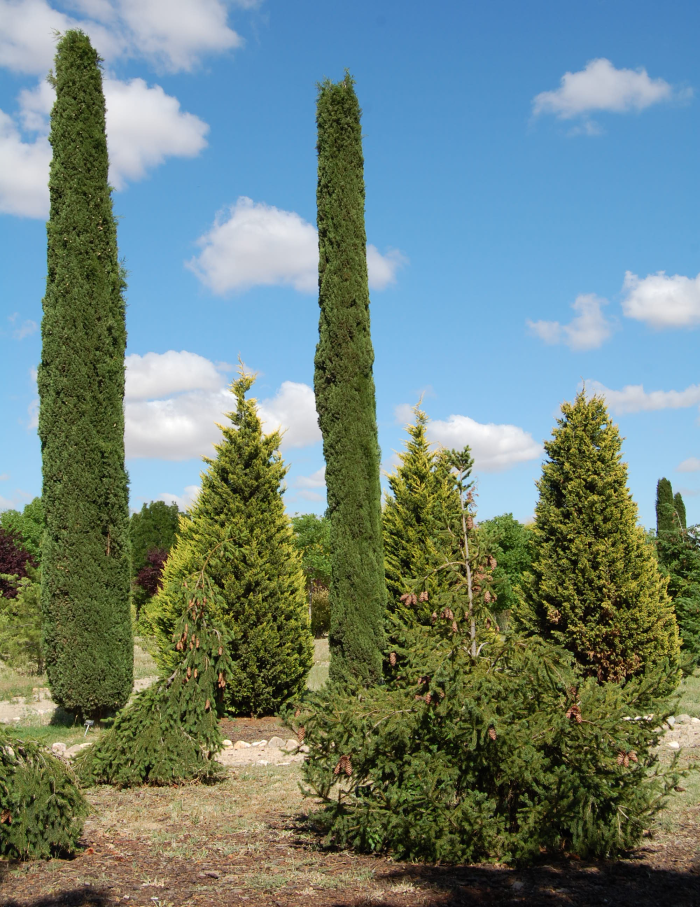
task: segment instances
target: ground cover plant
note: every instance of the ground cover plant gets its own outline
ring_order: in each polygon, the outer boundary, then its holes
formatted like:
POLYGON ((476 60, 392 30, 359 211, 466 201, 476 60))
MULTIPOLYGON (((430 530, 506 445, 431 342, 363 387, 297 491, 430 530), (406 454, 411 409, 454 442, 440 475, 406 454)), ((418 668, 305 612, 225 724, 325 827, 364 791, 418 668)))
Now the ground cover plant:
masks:
POLYGON ((88 812, 88 806, 70 769, 38 743, 21 739, 16 733, 0 726, 0 855, 22 859, 43 858, 75 852, 83 827, 83 820, 88 812))

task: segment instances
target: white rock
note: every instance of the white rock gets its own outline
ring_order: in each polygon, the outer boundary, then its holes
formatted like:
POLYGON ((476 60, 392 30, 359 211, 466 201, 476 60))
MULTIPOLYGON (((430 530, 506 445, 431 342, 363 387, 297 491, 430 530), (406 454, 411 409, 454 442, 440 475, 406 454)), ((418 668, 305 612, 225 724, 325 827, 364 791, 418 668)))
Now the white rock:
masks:
POLYGON ((285 743, 284 749, 291 751, 296 751, 300 745, 296 739, 290 738, 285 743))
POLYGON ((680 749, 680 743, 677 741, 672 741, 668 742, 668 747, 675 749, 680 749))
POLYGON ((700 724, 700 719, 699 719, 696 717, 692 717, 691 719, 691 723, 696 724, 700 724))
POLYGON ((683 714, 677 715, 676 718, 676 722, 679 723, 690 723, 691 720, 689 715, 684 713, 683 714))
POLYGON ((254 741, 251 744, 251 746, 256 747, 265 747, 267 744, 267 740, 262 739, 264 740, 254 741))
POLYGON ((233 745, 233 750, 238 750, 251 747, 250 743, 240 740, 237 740, 233 745))
POLYGON ((270 763, 266 760, 258 760, 257 763, 258 765, 262 765, 264 766, 269 764, 270 763))
POLYGON ((299 752, 307 754, 308 752, 309 754, 309 749, 308 745, 303 745, 299 747, 299 752))
POLYGON ((222 741, 224 748, 229 748, 233 746, 233 742, 229 739, 225 739, 222 741))
POLYGON ((62 742, 55 742, 52 746, 52 752, 57 755, 61 755, 65 753, 67 749, 66 744, 62 742))
POLYGON ((671 727, 675 726, 676 720, 674 716, 670 716, 666 719, 666 723, 671 727))
POLYGON ((282 749, 285 745, 285 741, 281 737, 277 736, 273 736, 267 743, 268 748, 273 749, 282 749))

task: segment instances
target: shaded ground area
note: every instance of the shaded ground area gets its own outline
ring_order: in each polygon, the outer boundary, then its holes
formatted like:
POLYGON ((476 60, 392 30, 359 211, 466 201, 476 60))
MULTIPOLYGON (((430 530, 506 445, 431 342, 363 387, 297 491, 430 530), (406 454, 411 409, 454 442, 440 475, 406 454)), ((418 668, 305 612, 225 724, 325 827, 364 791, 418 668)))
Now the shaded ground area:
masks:
POLYGON ((94 810, 85 828, 84 851, 74 859, 25 864, 0 864, 0 902, 9 907, 48 907, 52 905, 180 907, 186 905, 309 905, 315 907, 374 905, 417 907, 432 905, 615 905, 619 907, 695 907, 700 904, 700 811, 693 788, 679 794, 663 822, 638 851, 616 864, 589 864, 574 860, 549 863, 524 871, 495 867, 438 868, 396 863, 388 859, 324 850, 303 819, 309 803, 299 792, 300 766, 266 766, 231 770, 225 783, 207 787, 118 791, 104 787, 88 792, 94 810))

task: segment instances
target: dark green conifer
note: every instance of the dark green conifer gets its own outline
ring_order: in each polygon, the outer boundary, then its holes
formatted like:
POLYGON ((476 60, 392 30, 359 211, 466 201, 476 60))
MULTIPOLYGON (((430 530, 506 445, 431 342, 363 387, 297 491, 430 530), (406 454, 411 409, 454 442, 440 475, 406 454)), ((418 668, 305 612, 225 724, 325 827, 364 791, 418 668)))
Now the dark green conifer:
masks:
POLYGON ((531 570, 523 579, 524 606, 519 618, 535 633, 572 651, 585 673, 601 680, 622 681, 667 658, 677 664, 679 652, 678 627, 654 553, 637 521, 637 509, 627 489, 627 468, 621 457, 621 439, 601 397, 588 398, 581 391, 573 404, 565 403, 552 439, 544 445, 548 456, 538 485, 540 493, 533 530, 533 562, 531 570))
POLYGON ((676 492, 674 496, 674 507, 678 522, 679 528, 684 531, 687 527, 687 518, 685 505, 682 496, 680 492, 676 492))
POLYGON ((381 678, 386 597, 381 520, 380 460, 377 432, 367 269, 364 212, 365 195, 360 110, 352 78, 348 73, 337 85, 327 80, 319 86, 317 105, 318 149, 317 219, 319 242, 319 340, 316 352, 314 386, 325 455, 328 510, 331 526, 331 627, 329 637, 331 656, 330 676, 335 682, 370 684, 381 678))
POLYGON ((207 575, 217 594, 208 601, 207 618, 230 636, 231 669, 223 704, 229 714, 246 715, 273 714, 288 699, 302 692, 314 654, 300 557, 282 499, 283 482, 287 469, 279 453, 280 432, 264 435, 254 399, 245 399, 255 377, 243 373, 232 385, 238 408, 229 415, 215 459, 204 458, 209 467, 202 477, 201 493, 189 513, 182 517, 179 533, 163 571, 162 588, 146 607, 145 622, 152 628, 159 644, 158 662, 165 672, 177 668, 178 654, 172 647, 172 638, 182 614, 181 585, 208 561, 207 575), (231 542, 217 548, 223 537, 231 542))
POLYGON ((674 497, 671 482, 665 478, 661 478, 657 484, 656 506, 657 536, 664 532, 670 532, 674 531, 678 528, 675 518, 675 512, 674 497))
POLYGON ((403 452, 399 453, 399 465, 389 477, 390 494, 386 499, 383 512, 385 566, 389 613, 398 612, 404 620, 430 624, 433 607, 431 603, 435 595, 449 587, 450 579, 444 570, 439 569, 445 562, 446 552, 452 551, 447 560, 459 560, 458 542, 460 517, 459 494, 444 454, 431 448, 426 432, 429 417, 417 405, 413 409, 415 422, 407 426, 408 438, 403 452), (410 603, 406 603, 405 596, 416 591, 427 591, 430 596, 410 603), (443 534, 452 531, 454 543, 450 546, 443 534))
POLYGON ((124 467, 124 358, 126 339, 123 270, 118 260, 116 228, 108 182, 108 162, 100 59, 84 33, 70 30, 59 40, 53 79, 57 94, 51 118, 50 219, 48 223, 48 272, 42 324, 42 356, 38 378, 40 401, 39 431, 43 458, 43 504, 46 521, 41 565, 47 675, 55 702, 83 716, 98 716, 123 705, 131 692, 133 677, 133 647, 130 607, 130 556, 127 476, 124 467))

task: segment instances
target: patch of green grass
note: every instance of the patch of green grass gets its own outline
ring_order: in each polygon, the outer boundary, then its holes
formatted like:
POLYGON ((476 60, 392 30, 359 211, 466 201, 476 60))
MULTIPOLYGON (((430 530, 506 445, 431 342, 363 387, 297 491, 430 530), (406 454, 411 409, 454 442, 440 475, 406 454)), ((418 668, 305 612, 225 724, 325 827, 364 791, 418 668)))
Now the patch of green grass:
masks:
POLYGON ((307 678, 307 689, 314 691, 321 689, 326 684, 328 677, 330 656, 328 638, 314 639, 314 663, 307 678))
POLYGON ((700 718, 700 668, 691 676, 685 677, 681 683, 677 691, 680 696, 680 700, 675 709, 675 714, 687 714, 691 716, 700 718))
POLYGON ((35 688, 45 688, 47 685, 47 679, 45 674, 41 675, 27 675, 18 673, 8 666, 0 662, 0 700, 10 700, 16 697, 22 697, 31 700, 35 688))
POLYGON ((135 637, 134 642, 134 681, 148 677, 157 676, 159 672, 156 664, 149 650, 152 648, 152 641, 146 638, 135 637))

